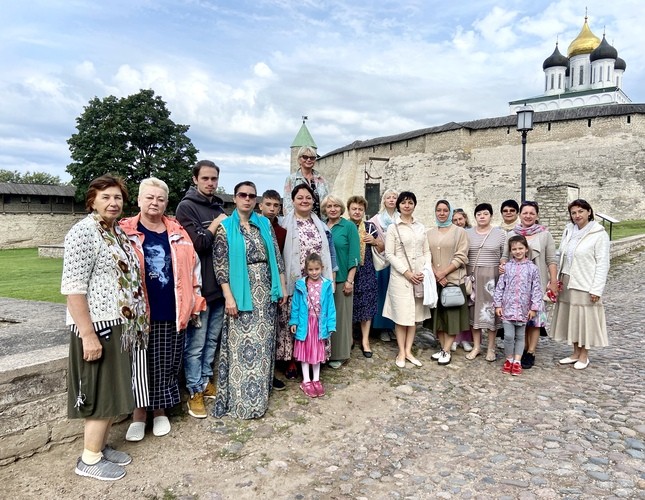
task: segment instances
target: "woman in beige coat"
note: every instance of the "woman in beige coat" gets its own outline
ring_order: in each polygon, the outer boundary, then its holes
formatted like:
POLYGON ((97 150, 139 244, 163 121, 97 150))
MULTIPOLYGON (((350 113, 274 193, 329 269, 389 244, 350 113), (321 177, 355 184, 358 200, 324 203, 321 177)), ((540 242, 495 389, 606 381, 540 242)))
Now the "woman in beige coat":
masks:
POLYGON ((400 215, 387 229, 385 244, 385 255, 391 266, 391 274, 383 312, 383 316, 395 322, 395 332, 399 351, 396 358, 397 367, 404 368, 407 360, 415 366, 421 366, 421 362, 413 356, 411 350, 416 332, 416 323, 430 317, 430 308, 423 305, 423 298, 415 298, 413 285, 422 284, 424 278, 423 267, 431 268, 431 258, 423 224, 414 219, 413 213, 417 203, 416 197, 413 192, 405 191, 398 196, 396 206, 400 215))

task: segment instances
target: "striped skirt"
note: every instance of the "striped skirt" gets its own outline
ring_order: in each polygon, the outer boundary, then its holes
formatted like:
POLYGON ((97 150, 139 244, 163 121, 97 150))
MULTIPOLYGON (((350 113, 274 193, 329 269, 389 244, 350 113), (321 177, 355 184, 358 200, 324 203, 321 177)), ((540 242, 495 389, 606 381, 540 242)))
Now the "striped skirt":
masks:
POLYGON ((176 322, 160 321, 151 321, 148 349, 137 349, 133 351, 133 390, 136 407, 151 410, 171 408, 180 402, 178 375, 181 366, 185 337, 185 330, 176 332, 176 322))

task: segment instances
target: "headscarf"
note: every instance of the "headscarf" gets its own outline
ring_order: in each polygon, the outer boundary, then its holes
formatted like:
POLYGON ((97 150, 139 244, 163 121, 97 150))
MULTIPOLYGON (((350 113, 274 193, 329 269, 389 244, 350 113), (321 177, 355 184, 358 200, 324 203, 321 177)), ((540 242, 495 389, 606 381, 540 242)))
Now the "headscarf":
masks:
POLYGON ((440 200, 436 203, 435 208, 435 223, 437 227, 448 227, 452 225, 453 209, 450 203, 445 200, 440 200), (449 215, 446 221, 445 222, 441 222, 437 219, 436 214, 436 209, 439 204, 445 204, 448 206, 449 210, 449 215))

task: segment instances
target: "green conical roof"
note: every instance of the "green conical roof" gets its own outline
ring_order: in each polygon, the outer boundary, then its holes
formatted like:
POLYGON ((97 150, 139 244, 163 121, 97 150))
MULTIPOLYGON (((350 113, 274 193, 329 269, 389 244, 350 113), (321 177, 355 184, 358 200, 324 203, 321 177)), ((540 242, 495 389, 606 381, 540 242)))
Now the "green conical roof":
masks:
POLYGON ((295 147, 309 146, 317 149, 317 146, 314 140, 304 122, 303 123, 299 131, 291 145, 292 148, 295 147))

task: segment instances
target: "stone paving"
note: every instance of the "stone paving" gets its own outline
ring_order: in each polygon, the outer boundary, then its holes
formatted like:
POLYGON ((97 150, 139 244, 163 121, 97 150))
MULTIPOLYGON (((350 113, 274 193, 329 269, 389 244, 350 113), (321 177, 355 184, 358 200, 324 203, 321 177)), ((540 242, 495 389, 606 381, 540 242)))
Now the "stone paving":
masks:
MULTIPOLYGON (((105 498, 267 498, 314 499, 333 498, 450 499, 530 499, 645 498, 645 413, 643 311, 645 251, 613 262, 605 298, 611 346, 591 351, 589 368, 579 371, 558 365, 557 360, 569 354, 570 348, 545 338, 540 340, 535 367, 516 377, 501 374, 502 350, 498 342, 499 361, 489 364, 481 356, 469 363, 460 348, 446 368, 431 361, 432 341, 428 332, 419 331, 418 356, 425 364, 420 368, 395 368, 393 343, 373 342, 374 358, 367 360, 354 348, 351 361, 336 372, 325 368, 322 376, 329 394, 310 401, 290 382, 287 391, 273 394, 269 411, 263 419, 247 422, 210 418, 198 421, 182 414, 172 418, 173 432, 166 438, 149 438, 135 445, 121 441, 116 443, 135 457, 125 479, 109 485, 73 477, 72 469, 79 444, 63 446, 0 469, 0 479, 6 494, 46 497, 105 498), (55 484, 33 483, 43 465, 58 472, 55 484)), ((124 435, 124 423, 113 433, 124 435)))

